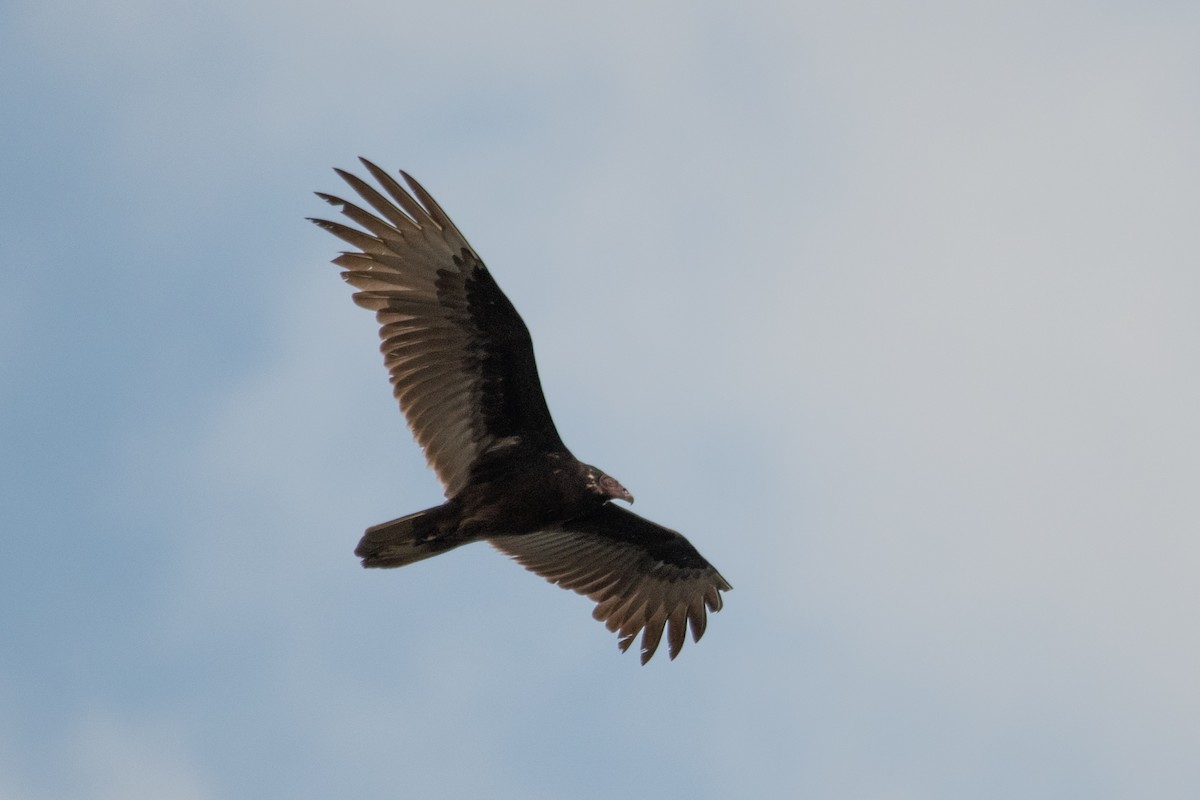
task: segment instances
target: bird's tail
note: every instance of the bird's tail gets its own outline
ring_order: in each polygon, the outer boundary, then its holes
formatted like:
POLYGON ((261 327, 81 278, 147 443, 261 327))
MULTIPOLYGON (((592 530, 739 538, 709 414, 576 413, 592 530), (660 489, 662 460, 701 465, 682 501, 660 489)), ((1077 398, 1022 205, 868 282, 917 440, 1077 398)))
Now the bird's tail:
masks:
POLYGON ((370 527, 360 541, 355 551, 356 555, 361 558, 364 567, 375 568, 391 568, 404 566, 440 554, 473 540, 455 534, 452 526, 446 524, 450 515, 445 505, 443 505, 370 527))

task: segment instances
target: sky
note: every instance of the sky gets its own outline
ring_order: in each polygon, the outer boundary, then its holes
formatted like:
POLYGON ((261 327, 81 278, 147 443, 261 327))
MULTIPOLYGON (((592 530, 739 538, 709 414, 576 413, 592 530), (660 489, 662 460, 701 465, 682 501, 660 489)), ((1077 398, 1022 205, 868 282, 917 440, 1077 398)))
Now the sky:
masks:
POLYGON ((1184 2, 869 2, 345 3, 8 0, 0 15, 0 799, 557 797, 1192 798, 1200 794, 1200 225, 1200 8, 1184 2), (344 189, 331 167, 356 168, 358 155, 418 176, 465 233, 531 327, 547 402, 569 447, 631 489, 639 513, 684 533, 735 587, 702 642, 641 667, 591 615, 588 600, 551 586, 481 543, 399 571, 363 571, 351 553, 364 527, 441 502, 441 490, 392 401, 373 322, 329 263, 341 244, 303 219, 331 212, 312 192, 344 189))

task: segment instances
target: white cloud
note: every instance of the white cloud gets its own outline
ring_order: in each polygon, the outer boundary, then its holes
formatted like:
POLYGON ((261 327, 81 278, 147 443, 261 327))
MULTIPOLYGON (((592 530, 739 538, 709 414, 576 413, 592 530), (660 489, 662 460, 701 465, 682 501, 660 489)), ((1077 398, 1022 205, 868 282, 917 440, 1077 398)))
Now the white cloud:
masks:
POLYGON ((185 734, 173 725, 147 724, 131 725, 127 722, 107 715, 97 715, 83 721, 72 747, 79 774, 78 797, 93 797, 102 800, 131 800, 169 797, 190 800, 211 797, 187 744, 185 734))
POLYGON ((93 800, 145 800, 168 797, 190 800, 213 797, 184 729, 178 724, 152 720, 133 720, 126 712, 94 711, 81 714, 73 723, 73 729, 56 744, 56 752, 51 759, 40 753, 27 764, 17 760, 16 753, 29 752, 26 744, 18 744, 18 738, 9 727, 0 729, 0 798, 7 800, 32 800, 49 797, 72 797, 93 800), (50 763, 54 768, 47 772, 33 772, 32 763, 50 763))

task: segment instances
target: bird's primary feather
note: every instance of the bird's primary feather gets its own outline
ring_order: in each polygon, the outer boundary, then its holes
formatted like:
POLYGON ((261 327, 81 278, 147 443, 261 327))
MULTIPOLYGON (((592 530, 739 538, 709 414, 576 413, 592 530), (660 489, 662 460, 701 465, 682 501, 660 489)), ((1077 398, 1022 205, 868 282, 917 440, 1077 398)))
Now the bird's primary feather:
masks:
POLYGON ((668 626, 669 655, 673 660, 683 646, 688 621, 696 642, 706 629, 706 610, 719 611, 723 605, 720 593, 731 587, 682 535, 613 505, 607 503, 593 513, 532 534, 488 537, 493 545, 545 579, 586 596, 597 603, 594 616, 619 635, 621 650, 627 649, 639 632, 643 632, 640 650, 643 664, 656 652, 664 628, 668 626))

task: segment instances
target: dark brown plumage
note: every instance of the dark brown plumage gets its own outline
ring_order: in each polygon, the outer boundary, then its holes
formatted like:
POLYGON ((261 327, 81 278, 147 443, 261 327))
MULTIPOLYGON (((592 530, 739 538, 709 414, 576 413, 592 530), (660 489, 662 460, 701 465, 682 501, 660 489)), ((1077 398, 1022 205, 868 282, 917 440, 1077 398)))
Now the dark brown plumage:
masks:
POLYGON ((445 504, 368 528, 355 551, 366 567, 400 567, 482 539, 548 580, 596 601, 594 616, 617 634, 623 651, 641 631, 641 663, 652 657, 666 629, 670 658, 679 654, 689 625, 696 642, 705 631, 707 611, 718 611, 730 586, 682 535, 611 504, 615 498, 632 503, 634 498, 615 479, 573 457, 557 434, 540 386, 530 336, 522 319, 458 229, 420 184, 403 172, 408 189, 369 161, 361 160, 387 196, 348 172, 336 171, 375 213, 329 194, 317 193, 362 229, 331 221, 311 220, 356 248, 333 259, 357 291, 354 302, 377 313, 385 361, 400 407, 447 495, 445 504))

